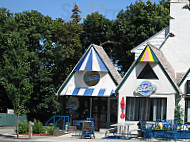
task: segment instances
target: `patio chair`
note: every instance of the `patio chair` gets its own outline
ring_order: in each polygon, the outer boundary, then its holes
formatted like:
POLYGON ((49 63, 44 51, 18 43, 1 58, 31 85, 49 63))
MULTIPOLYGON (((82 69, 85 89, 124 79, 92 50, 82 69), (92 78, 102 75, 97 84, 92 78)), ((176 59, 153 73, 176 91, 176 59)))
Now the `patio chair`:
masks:
POLYGON ((115 135, 116 137, 117 131, 117 127, 113 127, 115 128, 111 128, 107 130, 106 129, 105 136, 107 138, 110 136, 108 134, 112 133, 114 137, 115 135))

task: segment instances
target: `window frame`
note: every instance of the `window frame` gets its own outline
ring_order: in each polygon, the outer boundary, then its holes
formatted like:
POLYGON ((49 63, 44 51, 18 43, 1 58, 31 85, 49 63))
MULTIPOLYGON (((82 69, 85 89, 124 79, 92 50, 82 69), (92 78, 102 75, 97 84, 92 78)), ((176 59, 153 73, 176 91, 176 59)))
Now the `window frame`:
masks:
POLYGON ((139 74, 138 73, 137 79, 146 79, 155 80, 159 80, 159 78, 158 77, 149 63, 147 63, 143 68, 139 74), (149 76, 150 74, 149 75, 150 71, 153 73, 154 78, 150 77, 146 76, 148 75, 144 76, 143 75, 148 73, 149 76), (148 69, 152 69, 147 72, 145 71, 148 69), (145 72, 146 72, 146 73, 145 74, 145 72))
MULTIPOLYGON (((163 120, 167 118, 167 99, 166 97, 162 98, 158 98, 142 97, 126 97, 126 103, 125 110, 126 108, 125 112, 126 116, 125 115, 125 120, 132 121, 138 121, 140 120, 140 103, 143 101, 140 99, 145 99, 146 102, 147 99, 152 102, 149 103, 152 104, 154 100, 161 100, 159 101, 165 100, 165 104, 164 109, 165 107, 164 113, 165 115, 163 116, 163 120), (137 120, 136 119, 132 120, 131 119, 127 119, 128 115, 127 114, 127 108, 131 108, 132 106, 133 105, 129 106, 127 104, 127 99, 130 98, 134 98, 138 99, 138 104, 135 105, 138 105, 138 108, 134 110, 139 112, 135 114, 139 116, 138 117, 137 120)), ((141 120, 144 121, 152 121, 154 122, 156 121, 160 118, 156 118, 156 120, 154 121, 153 117, 152 115, 152 120, 148 119, 150 120, 141 120)), ((153 116, 154 113, 154 111, 151 104, 148 109, 152 109, 153 110, 149 113, 152 113, 153 116)), ((162 106, 161 104, 159 109, 161 110, 162 109, 161 105, 162 106)), ((161 112, 160 115, 161 117, 161 112)), ((156 111, 155 113, 157 113, 156 111)))
POLYGON ((187 80, 186 85, 186 94, 190 94, 190 80, 187 80))

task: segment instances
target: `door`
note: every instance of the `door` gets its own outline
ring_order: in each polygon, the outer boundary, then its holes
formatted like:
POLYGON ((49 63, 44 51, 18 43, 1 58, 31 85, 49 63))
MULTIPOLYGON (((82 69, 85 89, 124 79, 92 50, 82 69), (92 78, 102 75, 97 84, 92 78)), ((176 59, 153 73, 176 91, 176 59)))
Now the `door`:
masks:
POLYGON ((95 131, 99 131, 100 125, 100 98, 92 98, 92 116, 94 119, 94 123, 95 131))

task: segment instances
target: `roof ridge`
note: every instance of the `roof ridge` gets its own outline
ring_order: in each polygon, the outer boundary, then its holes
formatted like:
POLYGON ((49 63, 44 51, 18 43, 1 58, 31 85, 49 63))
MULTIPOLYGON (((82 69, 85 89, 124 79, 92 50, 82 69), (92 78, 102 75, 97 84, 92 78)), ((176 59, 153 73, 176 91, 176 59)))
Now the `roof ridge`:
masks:
POLYGON ((117 71, 115 67, 111 61, 109 57, 105 51, 102 46, 94 45, 96 44, 91 44, 97 52, 100 57, 106 66, 114 80, 116 81, 117 85, 121 82, 122 78, 118 71, 117 71))
POLYGON ((180 91, 180 89, 177 83, 177 79, 176 78, 174 69, 170 63, 168 61, 166 57, 160 49, 158 49, 152 45, 150 43, 149 45, 150 47, 153 51, 157 57, 164 68, 166 72, 167 72, 171 79, 174 83, 178 90, 180 91))

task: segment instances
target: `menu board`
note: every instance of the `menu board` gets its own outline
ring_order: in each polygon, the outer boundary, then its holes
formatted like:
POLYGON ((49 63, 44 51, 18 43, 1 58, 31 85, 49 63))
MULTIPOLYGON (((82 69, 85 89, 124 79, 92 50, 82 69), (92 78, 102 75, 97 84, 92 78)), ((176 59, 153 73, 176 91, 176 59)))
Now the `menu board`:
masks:
POLYGON ((92 122, 89 122, 87 121, 83 123, 83 129, 82 134, 91 134, 93 130, 92 131, 93 126, 92 128, 92 122))

